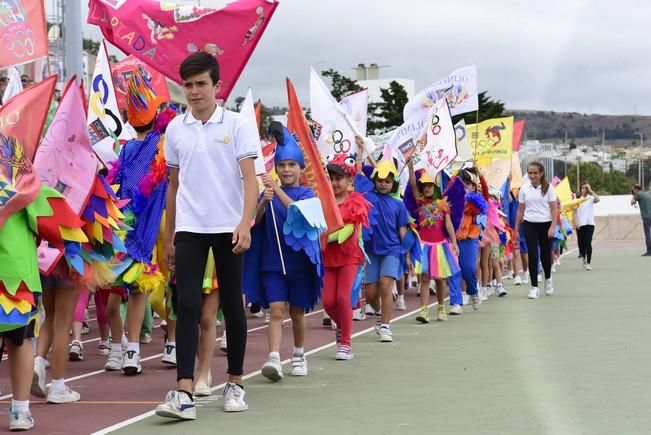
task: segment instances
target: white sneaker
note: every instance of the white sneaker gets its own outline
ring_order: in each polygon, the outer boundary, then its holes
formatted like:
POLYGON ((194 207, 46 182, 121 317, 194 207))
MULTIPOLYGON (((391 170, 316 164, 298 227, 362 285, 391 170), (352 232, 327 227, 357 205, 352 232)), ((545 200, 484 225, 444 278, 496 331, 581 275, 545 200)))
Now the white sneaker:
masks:
POLYGON ((29 410, 20 412, 13 411, 10 407, 8 411, 9 417, 9 431, 25 431, 31 429, 34 425, 34 421, 31 413, 29 410))
POLYGON ((352 360, 354 356, 352 352, 351 346, 343 345, 339 347, 339 348, 335 355, 335 359, 338 360, 352 360))
POLYGON ((587 263, 586 262, 585 269, 586 270, 588 271, 592 270, 591 264, 587 263))
POLYGON ((270 322, 270 310, 265 310, 265 321, 264 319, 265 324, 269 324, 270 322))
POLYGON ((123 352, 119 350, 117 351, 110 351, 107 361, 104 367, 105 371, 119 371, 122 369, 123 359, 123 352))
POLYGON ((395 280, 392 287, 392 295, 394 300, 398 298, 397 282, 396 284, 395 280))
POLYGON ((488 293, 487 295, 488 290, 485 288, 480 287, 478 290, 478 294, 479 300, 483 302, 488 300, 488 293))
POLYGON ((175 366, 177 365, 176 350, 176 349, 175 345, 167 344, 166 344, 164 348, 163 355, 161 359, 161 362, 167 364, 175 366))
POLYGON ((377 315, 374 323, 374 327, 376 334, 380 335, 381 323, 381 318, 378 316, 377 315))
POLYGON ((227 345, 227 341, 226 332, 224 331, 219 344, 219 348, 222 352, 227 353, 228 346, 227 345))
POLYGON ((137 375, 142 373, 142 368, 140 364, 140 355, 135 351, 130 351, 128 350, 124 352, 122 366, 122 370, 125 375, 130 376, 137 375))
POLYGON ((291 360, 292 368, 290 374, 292 376, 308 376, 308 367, 305 355, 294 355, 291 360))
POLYGON ((545 293, 547 296, 551 296, 554 292, 554 288, 552 278, 545 280, 545 293))
POLYGON ((466 293, 465 292, 462 296, 463 305, 469 305, 470 301, 470 295, 469 295, 466 293))
POLYGON ((211 388, 212 380, 212 376, 209 371, 208 377, 205 381, 200 379, 196 383, 193 391, 193 395, 197 397, 209 397, 212 393, 211 388))
POLYGON ((31 394, 37 397, 41 398, 45 398, 47 394, 46 383, 46 371, 45 364, 42 359, 39 358, 34 360, 34 371, 31 388, 31 394))
POLYGON ((528 297, 530 299, 537 299, 539 296, 539 291, 537 287, 533 287, 529 290, 528 297))
POLYGON ((72 390, 68 385, 64 385, 64 388, 58 389, 53 389, 51 386, 48 390, 47 399, 47 403, 59 404, 75 402, 80 400, 80 394, 72 390))
POLYGON ((81 342, 77 340, 73 340, 69 347, 69 360, 72 361, 82 361, 83 359, 83 346, 81 342))
POLYGON ((366 319, 366 316, 363 309, 361 307, 358 309, 353 310, 353 320, 356 321, 361 321, 366 319))
POLYGON ((502 284, 498 284, 497 289, 497 293, 498 297, 502 297, 507 295, 508 293, 507 291, 502 284))
POLYGON ((224 412, 239 412, 244 411, 248 409, 248 405, 245 398, 245 392, 243 388, 236 384, 230 382, 225 385, 223 393, 224 400, 224 412))
POLYGON ((376 314, 374 309, 370 304, 366 304, 365 307, 365 314, 370 315, 376 314))
POLYGON ((542 275, 540 274, 538 274, 537 281, 540 282, 543 280, 542 277, 542 275))
POLYGON ((448 314, 453 315, 459 315, 463 314, 462 306, 457 304, 453 305, 452 305, 448 314))
POLYGON ((520 276, 516 276, 514 279, 514 285, 515 285, 519 286, 523 284, 522 278, 520 276))
POLYGON ((380 327, 378 331, 378 333, 380 337, 380 342, 393 342, 393 340, 392 333, 389 328, 385 326, 386 327, 380 327))
POLYGON ((524 284, 528 284, 529 282, 529 275, 528 271, 524 271, 523 274, 522 279, 522 283, 524 284))
POLYGON ((552 273, 556 273, 557 271, 557 267, 555 263, 551 266, 551 271, 552 273))
POLYGON ((190 397, 184 392, 171 390, 167 394, 164 403, 158 405, 155 411, 156 415, 167 418, 175 418, 185 420, 194 420, 197 418, 195 401, 190 399, 190 397))
POLYGON ((472 306, 474 310, 479 310, 481 306, 481 302, 482 302, 479 295, 473 295, 475 296, 471 296, 471 298, 472 306))
POLYGON ((496 284, 495 286, 491 283, 484 289, 485 291, 485 296, 487 297, 491 296, 495 294, 495 290, 496 284))
POLYGON ((139 340, 141 344, 149 344, 153 341, 152 337, 150 333, 145 333, 140 336, 140 340, 139 340))
POLYGON ((406 305, 403 295, 399 295, 396 304, 396 309, 400 311, 406 311, 407 308, 406 305))
POLYGON ((276 359, 268 359, 264 364, 261 370, 263 376, 270 380, 274 381, 278 381, 283 379, 282 365, 281 366, 280 360, 276 359))

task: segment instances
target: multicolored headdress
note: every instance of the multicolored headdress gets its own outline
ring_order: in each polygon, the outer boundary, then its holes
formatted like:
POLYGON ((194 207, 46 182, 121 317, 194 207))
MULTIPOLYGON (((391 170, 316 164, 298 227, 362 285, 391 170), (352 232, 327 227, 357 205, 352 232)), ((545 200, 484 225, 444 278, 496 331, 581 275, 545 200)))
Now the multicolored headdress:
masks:
POLYGON ((127 117, 130 124, 135 127, 141 127, 150 124, 154 119, 157 113, 160 104, 164 102, 164 98, 157 96, 152 87, 148 78, 146 78, 142 69, 139 68, 134 71, 127 84, 127 95, 126 99, 127 117))
POLYGON ((357 165, 354 157, 348 154, 340 153, 335 155, 333 159, 327 164, 327 170, 333 173, 343 175, 347 175, 353 177, 357 174, 357 165))
POLYGON ((279 122, 275 121, 270 123, 269 132, 276 140, 277 144, 275 156, 275 162, 290 160, 298 163, 301 168, 305 168, 305 162, 303 153, 295 137, 290 133, 288 129, 279 122))

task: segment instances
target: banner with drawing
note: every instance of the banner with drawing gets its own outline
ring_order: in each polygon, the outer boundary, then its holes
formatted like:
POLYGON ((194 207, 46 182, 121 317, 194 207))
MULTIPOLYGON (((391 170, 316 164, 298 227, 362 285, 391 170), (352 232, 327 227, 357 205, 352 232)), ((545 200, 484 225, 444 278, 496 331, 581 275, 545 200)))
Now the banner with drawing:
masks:
POLYGON ((181 84, 179 68, 183 60, 190 54, 201 50, 214 55, 220 63, 220 86, 217 97, 226 100, 264 31, 278 5, 277 1, 257 0, 220 0, 215 7, 204 7, 196 4, 155 0, 126 1, 122 0, 89 0, 88 23, 97 25, 106 39, 126 53, 131 54, 157 70, 171 80, 181 84))
POLYGON ((24 64, 48 56, 48 40, 46 28, 45 9, 45 2, 41 0, 1 0, 0 5, 0 42, 2 49, 0 49, 0 70, 16 65, 24 64))
POLYGON ((423 168, 434 178, 445 168, 454 161, 458 154, 456 144, 455 129, 451 117, 447 101, 444 97, 435 103, 430 110, 424 134, 425 142, 419 146, 418 152, 413 157, 420 156, 419 162, 414 161, 414 167, 417 169, 423 168))
POLYGON ((470 138, 470 143, 474 159, 480 167, 497 158, 511 160, 513 137, 513 116, 486 120, 478 124, 471 124, 466 126, 466 130, 470 138))

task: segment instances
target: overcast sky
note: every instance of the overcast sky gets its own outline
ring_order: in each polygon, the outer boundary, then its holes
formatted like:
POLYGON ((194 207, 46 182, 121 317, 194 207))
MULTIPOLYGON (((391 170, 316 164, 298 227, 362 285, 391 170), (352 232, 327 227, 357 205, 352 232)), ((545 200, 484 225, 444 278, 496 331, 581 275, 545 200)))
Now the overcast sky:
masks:
MULTIPOLYGON (((473 64, 478 66, 479 88, 505 103, 510 109, 535 109, 594 113, 651 115, 651 40, 648 20, 651 16, 651 2, 639 0, 483 0, 282 0, 231 96, 243 95, 248 86, 267 105, 286 105, 285 76, 292 78, 303 103, 309 100, 307 85, 310 64, 319 70, 333 68, 354 78, 353 67, 359 63, 390 65, 381 71, 381 77, 398 77, 415 79, 417 91, 458 67, 473 64)), ((92 26, 84 25, 85 37, 99 38, 100 32, 92 26)), ((82 0, 85 18, 87 14, 87 3, 82 0)))

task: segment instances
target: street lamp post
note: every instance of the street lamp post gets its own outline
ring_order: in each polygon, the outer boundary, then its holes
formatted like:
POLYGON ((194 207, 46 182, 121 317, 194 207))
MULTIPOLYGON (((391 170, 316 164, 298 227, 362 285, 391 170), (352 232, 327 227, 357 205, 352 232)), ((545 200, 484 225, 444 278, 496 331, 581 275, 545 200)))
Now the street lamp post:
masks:
POLYGON ((644 183, 644 169, 643 146, 643 132, 637 132, 636 134, 640 136, 639 162, 638 169, 638 181, 641 187, 645 190, 644 183))

